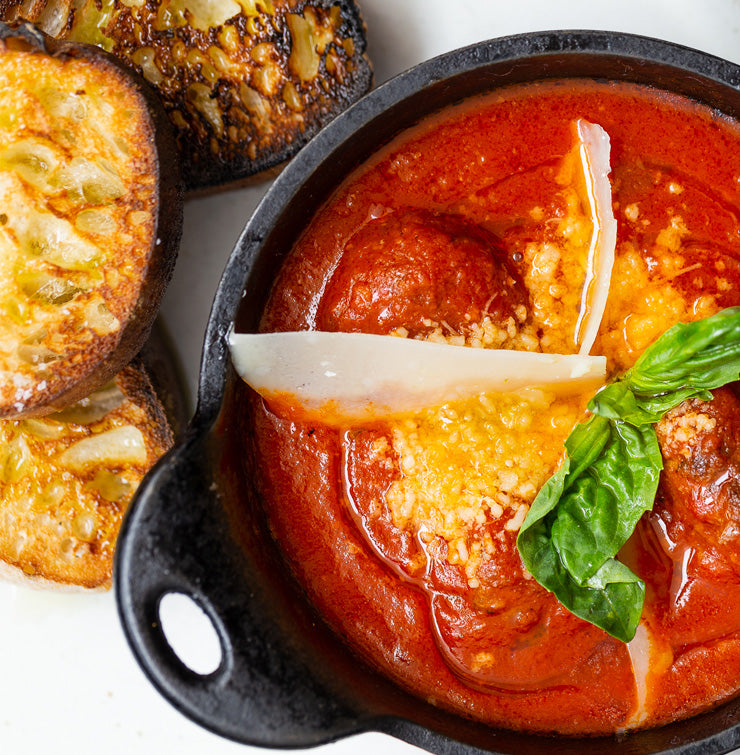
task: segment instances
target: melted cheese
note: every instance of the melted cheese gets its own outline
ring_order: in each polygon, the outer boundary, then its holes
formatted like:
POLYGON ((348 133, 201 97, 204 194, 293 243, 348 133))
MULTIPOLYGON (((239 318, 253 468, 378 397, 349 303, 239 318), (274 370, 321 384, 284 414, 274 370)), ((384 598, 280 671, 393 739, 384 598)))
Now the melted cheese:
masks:
POLYGON ((491 540, 488 525, 513 533, 518 531, 537 492, 561 461, 564 440, 575 424, 582 418, 590 393, 558 397, 547 391, 532 389, 516 393, 481 395, 463 402, 428 409, 413 416, 391 423, 390 436, 393 449, 397 455, 401 476, 393 482, 386 494, 386 502, 396 527, 426 534, 427 538, 440 537, 448 542, 447 561, 463 566, 473 587, 479 563, 494 553, 495 545, 491 540))

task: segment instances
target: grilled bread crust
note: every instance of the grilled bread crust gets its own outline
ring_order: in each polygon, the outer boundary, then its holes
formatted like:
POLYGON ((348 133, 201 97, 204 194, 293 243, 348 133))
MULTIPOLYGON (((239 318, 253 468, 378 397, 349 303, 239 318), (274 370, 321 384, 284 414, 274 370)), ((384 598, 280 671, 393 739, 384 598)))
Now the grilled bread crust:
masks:
POLYGON ((366 54, 365 29, 356 4, 348 0, 192 0, 0 0, 0 18, 7 21, 31 20, 52 36, 97 44, 139 72, 156 88, 176 129, 187 187, 194 189, 234 182, 286 161, 324 124, 371 88, 372 72, 366 54))
POLYGON ((145 341, 174 264, 182 223, 181 185, 177 175, 174 143, 166 116, 146 84, 98 48, 48 39, 30 27, 16 30, 0 27, 0 418, 42 414, 82 397, 117 373, 139 351, 145 341))
POLYGON ((173 442, 165 414, 142 363, 138 360, 125 368, 114 380, 89 397, 56 414, 43 417, 0 421, 0 576, 37 587, 61 589, 102 588, 110 587, 114 546, 126 508, 143 476, 173 442))

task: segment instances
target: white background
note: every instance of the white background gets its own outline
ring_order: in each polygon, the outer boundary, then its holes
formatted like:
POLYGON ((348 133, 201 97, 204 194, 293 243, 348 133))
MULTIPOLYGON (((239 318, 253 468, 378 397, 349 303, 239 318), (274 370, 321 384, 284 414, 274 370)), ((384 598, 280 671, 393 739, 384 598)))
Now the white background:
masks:
MULTIPOLYGON (((154 753, 256 755, 262 751, 225 741, 197 727, 170 707, 147 682, 127 648, 117 618, 113 595, 53 595, 0 584, 0 754, 21 755, 46 752, 83 754, 154 753)), ((374 64, 377 83, 429 57, 476 41, 526 31, 569 28, 616 30, 643 34, 689 45, 740 63, 740 0, 358 0, 368 28, 369 54, 374 64)), ((204 327, 221 271, 246 219, 268 186, 265 181, 250 188, 188 202, 185 209, 185 227, 179 263, 163 307, 164 319, 176 341, 191 388, 195 389, 204 327)), ((412 754, 417 749, 382 735, 367 734, 315 749, 316 755, 361 755, 375 752, 412 754)), ((170 614, 170 627, 188 644, 202 647, 209 637, 202 637, 188 611, 176 606, 170 614)))

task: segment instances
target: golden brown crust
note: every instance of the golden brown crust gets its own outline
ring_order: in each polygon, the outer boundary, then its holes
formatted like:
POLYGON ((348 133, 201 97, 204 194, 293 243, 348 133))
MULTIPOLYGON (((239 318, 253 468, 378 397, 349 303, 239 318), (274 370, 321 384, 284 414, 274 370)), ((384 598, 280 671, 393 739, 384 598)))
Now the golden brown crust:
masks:
POLYGON ((174 263, 181 226, 181 198, 176 170, 172 167, 174 147, 167 142, 165 117, 144 83, 96 48, 47 40, 33 30, 2 30, 0 45, 0 195, 3 204, 0 231, 0 417, 41 414, 80 398, 117 373, 142 348, 174 263))
POLYGON ((124 369, 114 381, 89 398, 53 416, 0 421, 0 575, 38 587, 73 588, 104 588, 110 585, 114 547, 125 510, 144 475, 173 442, 162 407, 141 364, 137 362, 124 369))
POLYGON ((208 4, 191 0, 29 0, 0 0, 0 18, 6 21, 30 20, 57 37, 97 44, 143 75, 157 90, 176 129, 188 188, 200 188, 236 181, 282 163, 294 154, 318 129, 369 89, 373 75, 365 53, 364 26, 357 7, 351 0, 211 0, 208 4))

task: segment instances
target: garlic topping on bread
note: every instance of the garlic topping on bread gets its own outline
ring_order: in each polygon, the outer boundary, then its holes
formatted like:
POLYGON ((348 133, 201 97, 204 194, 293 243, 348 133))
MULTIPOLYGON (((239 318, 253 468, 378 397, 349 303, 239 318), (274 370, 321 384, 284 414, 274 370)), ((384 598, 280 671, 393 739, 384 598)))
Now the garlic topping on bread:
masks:
POLYGON ((127 367, 110 383, 83 400, 58 413, 45 416, 0 421, 0 576, 42 587, 106 588, 110 585, 114 547, 125 510, 144 474, 172 444, 172 437, 161 405, 156 397, 144 367, 138 361, 127 367))
POLYGON ((0 26, 0 418, 43 414, 80 398, 114 376, 138 352, 146 339, 174 261, 181 228, 181 203, 165 116, 145 85, 95 47, 56 43, 30 28, 14 31, 0 26))

